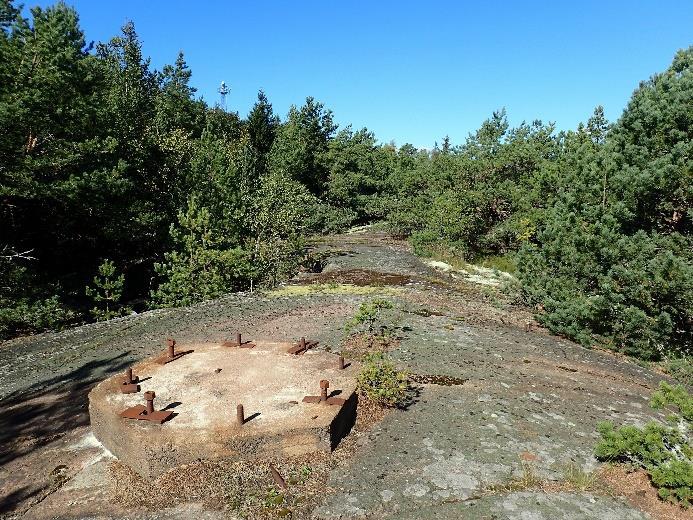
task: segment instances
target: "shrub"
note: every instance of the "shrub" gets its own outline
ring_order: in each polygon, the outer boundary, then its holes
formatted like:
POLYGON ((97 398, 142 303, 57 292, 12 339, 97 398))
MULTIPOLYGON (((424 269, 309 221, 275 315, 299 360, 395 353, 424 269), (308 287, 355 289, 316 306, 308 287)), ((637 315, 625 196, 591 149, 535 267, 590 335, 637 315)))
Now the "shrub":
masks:
MULTIPOLYGON (((383 299, 374 299, 373 301, 362 303, 355 315, 347 324, 346 329, 350 330, 359 325, 365 325, 369 333, 371 333, 375 330, 375 326, 384 309, 390 309, 394 306, 390 301, 383 299)), ((381 328, 387 328, 385 325, 381 328)))
POLYGON ((255 273, 255 268, 251 264, 249 252, 239 247, 229 248, 222 233, 214 226, 212 215, 208 208, 201 206, 195 198, 190 198, 187 210, 178 214, 179 226, 171 225, 170 233, 176 248, 164 254, 164 262, 154 264, 155 271, 161 278, 160 284, 151 294, 153 306, 164 307, 172 307, 189 305, 233 291, 246 288, 255 273))
POLYGON ((357 212, 349 208, 336 207, 325 203, 317 203, 313 205, 313 211, 311 211, 306 221, 308 229, 318 232, 326 234, 340 233, 345 231, 357 221, 357 212))
POLYGON ((382 352, 367 354, 364 358, 363 365, 357 377, 358 387, 368 398, 384 406, 391 407, 402 407, 410 400, 410 389, 408 381, 408 374, 404 371, 398 371, 392 361, 388 360, 382 352))
POLYGON ((693 418, 693 397, 681 385, 674 387, 662 381, 659 390, 653 394, 651 405, 654 409, 665 408, 672 413, 668 418, 668 424, 651 421, 642 428, 631 425, 625 425, 617 428, 609 421, 600 423, 597 429, 602 438, 596 446, 595 453, 600 460, 629 463, 646 470, 658 491, 661 498, 677 502, 686 507, 690 506, 693 495, 693 448, 690 437, 691 422, 693 418))
POLYGON ((693 386, 693 356, 687 355, 689 356, 676 357, 672 357, 667 360, 663 367, 664 371, 676 380, 690 387, 693 386))
POLYGON ((0 299, 0 339, 5 339, 17 333, 28 332, 39 332, 56 329, 68 322, 75 317, 74 313, 63 306, 56 295, 48 298, 32 301, 26 299, 18 300, 8 300, 0 299))

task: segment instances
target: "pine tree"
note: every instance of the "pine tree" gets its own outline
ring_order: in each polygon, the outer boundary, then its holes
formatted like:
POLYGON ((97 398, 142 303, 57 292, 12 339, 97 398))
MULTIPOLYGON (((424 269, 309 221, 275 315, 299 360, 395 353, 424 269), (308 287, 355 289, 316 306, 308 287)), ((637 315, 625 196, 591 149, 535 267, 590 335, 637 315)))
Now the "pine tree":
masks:
POLYGON ((246 126, 251 143, 261 157, 265 158, 269 153, 274 142, 277 132, 279 124, 279 118, 274 115, 272 106, 269 102, 264 92, 260 90, 257 97, 257 101, 254 105, 249 114, 246 122, 246 126))
POLYGON ((123 274, 116 275, 116 268, 114 263, 107 259, 99 265, 98 271, 98 275, 93 278, 93 287, 87 286, 84 293, 93 300, 95 304, 91 311, 92 316, 98 321, 105 321, 129 313, 130 309, 124 306, 120 303, 124 286, 125 278, 123 274))

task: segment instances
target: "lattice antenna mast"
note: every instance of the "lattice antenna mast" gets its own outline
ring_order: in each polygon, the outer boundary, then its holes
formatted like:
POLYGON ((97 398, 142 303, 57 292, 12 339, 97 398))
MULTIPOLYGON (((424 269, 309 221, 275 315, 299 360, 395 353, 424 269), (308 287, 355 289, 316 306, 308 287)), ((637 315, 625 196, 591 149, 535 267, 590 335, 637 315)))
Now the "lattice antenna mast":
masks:
POLYGON ((224 81, 222 81, 218 90, 218 91, 220 95, 220 106, 222 110, 226 111, 226 97, 230 90, 229 88, 224 81))

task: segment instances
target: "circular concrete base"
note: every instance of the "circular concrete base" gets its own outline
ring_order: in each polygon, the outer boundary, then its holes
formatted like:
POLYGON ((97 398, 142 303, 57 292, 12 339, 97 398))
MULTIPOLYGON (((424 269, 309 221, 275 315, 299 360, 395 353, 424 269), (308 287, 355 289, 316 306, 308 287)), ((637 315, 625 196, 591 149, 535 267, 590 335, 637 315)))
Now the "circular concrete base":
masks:
MULTIPOLYGON (((333 449, 354 423, 356 408, 355 379, 356 367, 352 364, 340 371, 336 354, 310 350, 301 356, 286 353, 293 346, 287 343, 258 342, 254 348, 225 347, 220 344, 176 345, 176 352, 188 352, 165 364, 158 364, 155 357, 133 366, 133 375, 139 378, 139 392, 128 394, 120 393, 124 375, 116 375, 97 385, 89 394, 89 409, 94 435, 119 459, 143 476, 156 476, 174 467, 200 459, 209 460, 244 458, 270 455, 289 456, 333 449), (146 405, 143 394, 147 391, 155 391, 154 407, 158 411, 171 412, 162 424, 136 418, 123 418, 123 412, 133 407, 146 405), (302 402, 305 396, 320 396, 320 380, 329 380, 328 393, 336 404, 302 402), (245 421, 241 426, 237 421, 237 407, 243 405, 245 421)), ((138 409, 124 415, 138 417, 138 409)), ((158 414, 158 420, 168 414, 158 414)))

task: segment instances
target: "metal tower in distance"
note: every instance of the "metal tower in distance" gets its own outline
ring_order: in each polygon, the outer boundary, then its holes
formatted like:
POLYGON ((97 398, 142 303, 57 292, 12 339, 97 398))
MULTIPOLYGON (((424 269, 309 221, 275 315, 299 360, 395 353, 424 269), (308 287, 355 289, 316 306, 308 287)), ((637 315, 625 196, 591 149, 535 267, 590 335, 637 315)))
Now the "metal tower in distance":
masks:
POLYGON ((218 90, 218 91, 220 95, 220 106, 223 111, 226 111, 226 96, 230 91, 229 87, 228 87, 224 81, 222 81, 218 90))

